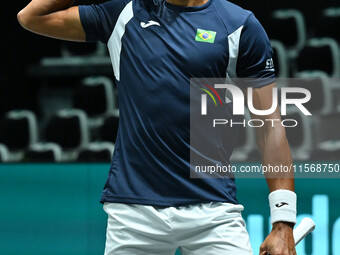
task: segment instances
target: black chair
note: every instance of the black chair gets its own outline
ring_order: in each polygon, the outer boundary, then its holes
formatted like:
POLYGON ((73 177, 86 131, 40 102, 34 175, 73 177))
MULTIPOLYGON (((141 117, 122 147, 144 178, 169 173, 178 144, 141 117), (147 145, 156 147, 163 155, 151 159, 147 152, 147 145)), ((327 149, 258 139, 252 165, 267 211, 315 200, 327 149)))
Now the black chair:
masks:
POLYGON ((267 29, 268 35, 270 39, 279 41, 283 43, 287 50, 288 58, 295 58, 300 50, 304 45, 306 41, 307 35, 305 22, 303 14, 300 11, 291 9, 281 9, 273 12, 271 17, 268 23, 267 29))
POLYGON ((57 144, 53 143, 38 143, 38 144, 31 145, 26 152, 24 161, 29 162, 58 162, 62 161, 62 151, 61 147, 57 144))
POLYGON ((92 143, 87 146, 80 151, 78 155, 77 162, 111 162, 112 156, 114 150, 114 146, 112 143, 106 142, 101 142, 97 143, 92 143))
POLYGON ((340 7, 336 8, 330 8, 323 11, 320 19, 318 19, 319 21, 317 25, 316 24, 315 35, 317 37, 327 37, 335 39, 339 44, 340 42, 340 28, 339 30, 340 22, 340 7))
POLYGON ((334 112, 336 113, 324 114, 318 117, 315 126, 314 133, 316 144, 316 148, 328 151, 335 151, 340 149, 340 113, 338 112, 334 112))
MULTIPOLYGON (((296 79, 289 79, 289 86, 294 87, 304 88, 311 92, 311 98, 309 102, 305 103, 304 105, 313 115, 321 113, 325 114, 333 111, 334 106, 331 88, 331 81, 326 73, 319 71, 304 71, 306 72, 296 73, 296 79)), ((295 97, 298 98, 299 94, 296 94, 295 97)))
POLYGON ((12 151, 22 150, 26 148, 31 144, 36 143, 38 139, 38 133, 36 116, 33 112, 26 110, 14 110, 7 113, 0 123, 0 142, 4 144, 12 151))
POLYGON ((68 150, 70 151, 79 149, 83 147, 87 144, 89 140, 89 136, 87 122, 87 117, 84 111, 76 109, 67 109, 58 111, 48 122, 45 131, 45 141, 59 144, 63 150, 68 150))
POLYGON ((306 71, 317 70, 322 71, 326 73, 332 77, 339 77, 340 71, 340 56, 339 47, 337 43, 334 39, 328 38, 316 38, 308 40, 308 41, 305 47, 301 50, 297 59, 297 72, 306 71))
POLYGON ((35 115, 33 112, 26 110, 15 110, 8 112, 0 122, 0 142, 7 146, 10 152, 9 159, 11 161, 19 161, 23 158, 24 150, 30 146, 38 141, 38 133, 37 120, 35 115))
POLYGON ((116 107, 114 95, 114 86, 112 80, 106 77, 90 77, 83 80, 79 86, 75 90, 73 100, 73 104, 74 108, 81 109, 85 111, 90 118, 97 117, 105 116, 110 112, 116 107))
POLYGON ((340 126, 340 112, 334 112, 327 114, 322 114, 316 118, 314 129, 315 147, 311 153, 309 161, 338 161, 340 157, 340 132, 339 134, 340 126))

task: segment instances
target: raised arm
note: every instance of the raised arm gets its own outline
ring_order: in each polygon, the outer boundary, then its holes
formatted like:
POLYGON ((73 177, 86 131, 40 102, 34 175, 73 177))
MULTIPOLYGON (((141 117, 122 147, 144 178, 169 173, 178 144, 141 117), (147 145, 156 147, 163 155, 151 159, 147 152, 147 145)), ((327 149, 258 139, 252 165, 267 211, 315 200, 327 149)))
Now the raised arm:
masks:
POLYGON ((49 37, 72 41, 85 41, 86 36, 80 20, 78 7, 70 7, 74 0, 32 0, 25 8, 18 13, 18 21, 24 28, 35 33, 49 37))

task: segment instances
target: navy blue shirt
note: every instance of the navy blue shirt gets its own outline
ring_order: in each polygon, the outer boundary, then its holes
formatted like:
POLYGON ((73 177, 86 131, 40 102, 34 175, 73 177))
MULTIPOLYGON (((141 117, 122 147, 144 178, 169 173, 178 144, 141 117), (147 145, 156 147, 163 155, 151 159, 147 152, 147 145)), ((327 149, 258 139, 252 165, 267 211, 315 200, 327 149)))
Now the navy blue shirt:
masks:
MULTIPOLYGON (((101 41, 107 45, 109 50, 118 91, 120 115, 119 128, 112 163, 102 196, 101 202, 114 202, 169 206, 175 206, 206 202, 218 201, 236 203, 236 186, 233 178, 212 178, 190 179, 190 78, 207 77, 211 78, 236 77, 261 78, 261 82, 251 86, 263 86, 273 82, 274 74, 272 67, 268 68, 268 62, 272 56, 272 50, 266 33, 252 13, 224 0, 210 0, 202 6, 188 7, 176 6, 160 0, 156 6, 152 0, 112 0, 99 5, 80 6, 79 10, 87 41, 101 41)), ((225 164, 228 161, 235 141, 224 144, 220 149, 227 152, 225 156, 225 164)), ((197 155, 206 159, 206 155, 197 155)), ((228 137, 236 137, 231 133, 228 137)))

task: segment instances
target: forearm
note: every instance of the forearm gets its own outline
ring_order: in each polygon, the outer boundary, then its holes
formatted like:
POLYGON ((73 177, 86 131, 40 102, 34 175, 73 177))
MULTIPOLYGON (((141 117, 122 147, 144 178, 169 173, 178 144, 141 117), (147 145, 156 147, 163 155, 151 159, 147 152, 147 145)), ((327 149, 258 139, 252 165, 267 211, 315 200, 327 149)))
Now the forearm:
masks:
MULTIPOLYGON (((294 173, 292 165, 292 159, 284 127, 281 124, 281 119, 279 107, 273 113, 266 116, 259 116, 252 114, 252 118, 257 119, 262 119, 265 124, 263 127, 256 129, 257 144, 261 153, 263 166, 267 166, 268 171, 272 167, 288 170, 288 172, 273 172, 267 171, 265 175, 270 192, 269 198, 271 221, 273 227, 271 232, 263 243, 260 248, 260 254, 296 254, 295 250, 293 234, 293 227, 296 222, 296 195, 294 192, 294 173), (264 120, 271 119, 276 121, 270 122, 264 120)), ((275 84, 256 89, 253 92, 254 106, 258 109, 264 110, 270 108, 272 104, 272 89, 275 88, 275 84)))
POLYGON ((28 16, 33 17, 42 16, 58 11, 63 10, 69 7, 73 4, 74 0, 32 0, 23 10, 19 12, 18 16, 28 16))
POLYGON ((293 164, 288 142, 287 141, 285 132, 283 127, 273 126, 275 127, 270 127, 271 130, 267 132, 266 138, 262 145, 262 148, 260 148, 262 157, 262 164, 265 166, 282 166, 289 170, 289 172, 267 172, 265 175, 268 185, 270 192, 279 189, 284 189, 294 191, 294 174, 292 164, 293 164))
POLYGON ((18 21, 24 28, 35 33, 46 36, 59 39, 75 41, 85 41, 85 33, 81 24, 78 7, 77 6, 69 8, 72 4, 74 0, 34 0, 18 13, 18 21))
MULTIPOLYGON (((296 195, 290 191, 294 191, 294 174, 292 164, 292 160, 290 151, 284 128, 280 126, 269 127, 260 135, 261 139, 259 146, 261 152, 263 165, 272 167, 279 166, 280 170, 286 168, 288 172, 284 171, 274 172, 267 171, 265 175, 268 185, 270 191, 272 196, 269 200, 271 205, 271 209, 277 207, 277 202, 280 203, 284 201, 294 208, 294 204, 296 204, 296 195), (280 192, 280 194, 276 193, 274 196, 274 191, 280 192)), ((283 216, 287 219, 281 221, 275 220, 274 227, 281 227, 282 223, 283 222, 292 228, 294 226, 293 221, 294 216, 289 213, 289 217, 283 216)))
MULTIPOLYGON (((296 254, 294 245, 293 228, 296 222, 296 196, 294 193, 294 171, 283 173, 266 173, 265 176, 271 193, 269 196, 269 201, 271 212, 271 222, 273 225, 271 232, 262 244, 260 248, 260 254, 296 254)), ((280 166, 284 166, 291 170, 292 161, 291 154, 284 130, 281 126, 276 129, 274 128, 271 132, 267 132, 267 136, 262 145, 261 152, 263 165, 280 166)))
MULTIPOLYGON (((46 23, 46 20, 49 20, 48 16, 53 13, 56 18, 59 11, 66 10, 75 0, 32 0, 25 8, 18 13, 17 17, 20 24, 25 28, 33 32, 40 33, 46 31, 40 31, 42 26, 41 25, 42 23, 46 23)), ((61 18, 59 22, 61 22, 61 18)))

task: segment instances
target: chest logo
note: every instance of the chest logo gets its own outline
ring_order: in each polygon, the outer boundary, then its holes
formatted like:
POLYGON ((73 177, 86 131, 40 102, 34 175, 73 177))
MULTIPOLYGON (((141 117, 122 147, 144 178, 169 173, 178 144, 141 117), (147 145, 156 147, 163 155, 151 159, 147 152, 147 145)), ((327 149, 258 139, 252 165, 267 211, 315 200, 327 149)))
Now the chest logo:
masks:
POLYGON ((197 29, 196 38, 195 36, 195 41, 201 42, 214 43, 216 35, 216 32, 214 31, 210 31, 201 29, 197 29))
POLYGON ((142 22, 140 24, 142 28, 146 28, 150 26, 157 25, 155 26, 159 26, 161 25, 157 22, 152 20, 149 20, 148 23, 142 22))

